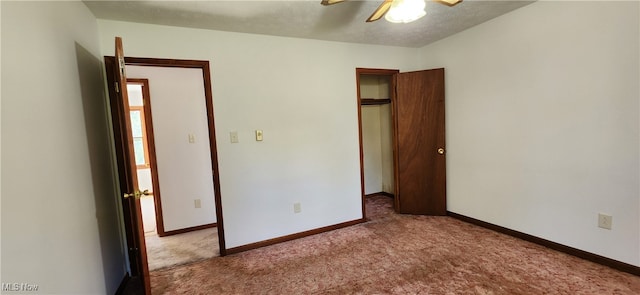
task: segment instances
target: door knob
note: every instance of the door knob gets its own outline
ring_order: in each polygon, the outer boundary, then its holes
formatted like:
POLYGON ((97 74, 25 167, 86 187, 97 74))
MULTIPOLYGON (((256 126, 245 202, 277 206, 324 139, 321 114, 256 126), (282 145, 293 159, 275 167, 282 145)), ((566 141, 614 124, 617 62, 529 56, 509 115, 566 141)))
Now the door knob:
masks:
POLYGON ((146 196, 150 195, 149 191, 147 190, 142 191, 136 190, 132 193, 124 193, 123 197, 126 198, 133 197, 137 199, 139 199, 142 195, 146 196))
POLYGON ((443 155, 445 153, 445 149, 443 148, 438 148, 437 151, 438 154, 443 155))

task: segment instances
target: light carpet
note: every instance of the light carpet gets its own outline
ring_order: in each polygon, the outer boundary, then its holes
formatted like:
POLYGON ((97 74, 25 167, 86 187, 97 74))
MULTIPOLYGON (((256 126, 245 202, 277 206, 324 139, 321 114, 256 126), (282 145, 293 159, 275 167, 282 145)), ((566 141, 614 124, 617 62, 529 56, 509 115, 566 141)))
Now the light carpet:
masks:
POLYGON ((190 264, 151 272, 152 294, 528 294, 640 294, 640 277, 635 276, 448 217, 432 217, 394 214, 391 209, 391 199, 380 196, 367 199, 367 214, 371 221, 353 226, 233 255, 209 259, 190 264))
POLYGON ((149 270, 151 271, 173 266, 180 265, 214 257, 219 255, 218 237, 216 228, 209 228, 175 235, 159 237, 155 233, 146 234, 145 237, 149 270))

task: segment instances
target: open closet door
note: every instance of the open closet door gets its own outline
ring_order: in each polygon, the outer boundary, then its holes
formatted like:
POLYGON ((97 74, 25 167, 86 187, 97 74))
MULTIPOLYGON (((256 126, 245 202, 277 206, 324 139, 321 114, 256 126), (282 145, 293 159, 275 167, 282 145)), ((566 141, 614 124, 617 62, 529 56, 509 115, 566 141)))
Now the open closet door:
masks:
POLYGON ((123 193, 122 202, 130 266, 132 277, 141 281, 145 294, 151 294, 149 274, 140 202, 139 198, 148 192, 139 192, 134 150, 132 139, 131 118, 130 120, 124 56, 121 37, 115 37, 115 59, 105 57, 105 65, 110 96, 112 117, 114 129, 115 145, 118 161, 118 167, 121 192, 123 193))
POLYGON ((444 69, 429 70, 395 74, 396 96, 395 106, 396 124, 396 205, 396 210, 400 213, 430 215, 446 215, 445 129, 444 88, 444 69))

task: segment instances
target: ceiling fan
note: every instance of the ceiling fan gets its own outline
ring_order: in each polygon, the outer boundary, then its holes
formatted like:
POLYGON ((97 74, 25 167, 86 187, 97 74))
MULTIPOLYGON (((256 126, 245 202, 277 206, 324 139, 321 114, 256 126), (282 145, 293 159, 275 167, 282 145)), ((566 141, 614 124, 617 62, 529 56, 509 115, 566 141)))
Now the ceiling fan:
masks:
MULTIPOLYGON (((410 22, 424 16, 424 0, 385 0, 365 22, 372 22, 378 20, 384 16, 393 8, 397 11, 405 9, 412 9, 416 7, 410 5, 419 5, 416 13, 414 9, 414 16, 407 18, 396 18, 395 15, 390 19, 388 15, 386 19, 392 22, 410 22)), ((448 6, 454 6, 463 1, 461 0, 431 0, 448 6)), ((321 4, 326 6, 343 2, 347 0, 322 0, 321 4)), ((395 14, 393 10, 390 12, 395 14)))

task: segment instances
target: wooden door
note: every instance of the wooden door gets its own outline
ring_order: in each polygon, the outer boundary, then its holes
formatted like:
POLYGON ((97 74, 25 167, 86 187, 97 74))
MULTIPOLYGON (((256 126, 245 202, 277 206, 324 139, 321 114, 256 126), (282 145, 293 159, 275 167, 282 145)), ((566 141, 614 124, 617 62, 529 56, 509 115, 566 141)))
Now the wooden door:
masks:
POLYGON ((446 215, 446 190, 445 147, 444 68, 406 73, 395 74, 396 95, 394 107, 395 116, 396 146, 396 209, 399 213, 433 215, 446 215))
POLYGON ((116 148, 120 185, 122 196, 123 213, 124 217, 130 266, 131 270, 130 275, 141 280, 146 294, 150 294, 150 288, 149 273, 140 202, 140 192, 138 188, 137 174, 129 111, 124 55, 122 47, 122 41, 120 37, 116 37, 115 44, 115 59, 105 57, 105 65, 109 87, 110 98, 116 148))

